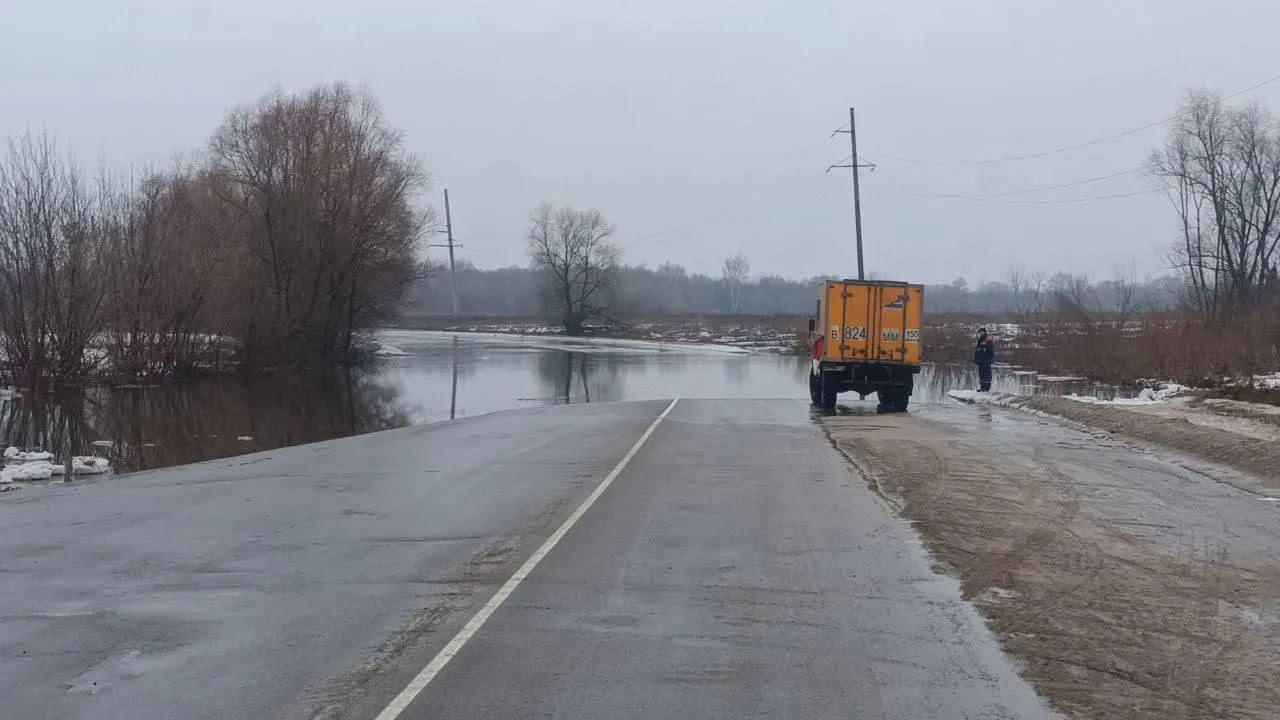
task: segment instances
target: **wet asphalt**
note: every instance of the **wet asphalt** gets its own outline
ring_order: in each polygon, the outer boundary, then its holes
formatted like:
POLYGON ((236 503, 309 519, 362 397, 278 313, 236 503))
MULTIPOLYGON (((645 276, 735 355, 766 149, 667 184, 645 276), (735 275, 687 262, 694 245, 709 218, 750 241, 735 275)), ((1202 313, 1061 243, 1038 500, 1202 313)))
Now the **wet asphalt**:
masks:
MULTIPOLYGON (((616 466, 668 403, 637 402, 514 411, 81 484, 0 495, 0 718, 374 718, 616 466)), ((790 717, 795 718, 1040 718, 1050 714, 1002 654, 954 581, 934 573, 915 533, 853 471, 798 400, 681 400, 607 490, 401 714, 402 718, 790 717)))

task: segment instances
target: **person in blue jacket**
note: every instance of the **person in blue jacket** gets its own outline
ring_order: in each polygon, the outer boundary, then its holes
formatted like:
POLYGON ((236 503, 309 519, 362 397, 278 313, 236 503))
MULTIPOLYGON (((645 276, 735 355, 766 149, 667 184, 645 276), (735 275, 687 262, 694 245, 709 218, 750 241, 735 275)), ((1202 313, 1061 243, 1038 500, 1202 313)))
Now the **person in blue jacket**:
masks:
POLYGON ((995 358, 995 346, 994 339, 984 327, 979 329, 977 343, 975 349, 975 362, 978 367, 980 385, 979 392, 990 392, 992 380, 992 368, 995 358))

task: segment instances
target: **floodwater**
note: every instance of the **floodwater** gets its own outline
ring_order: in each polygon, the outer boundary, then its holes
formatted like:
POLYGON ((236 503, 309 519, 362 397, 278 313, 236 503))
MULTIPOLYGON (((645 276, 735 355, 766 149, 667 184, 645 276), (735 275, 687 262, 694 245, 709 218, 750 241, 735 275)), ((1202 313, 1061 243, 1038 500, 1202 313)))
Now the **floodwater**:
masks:
MULTIPOLYGON (((117 472, 152 469, 405 426, 461 418, 508 409, 575 403, 672 398, 794 398, 807 401, 808 359, 774 354, 735 355, 671 348, 627 348, 568 345, 543 338, 507 338, 400 331, 384 333, 383 340, 405 354, 386 358, 375 368, 357 373, 210 379, 168 383, 135 389, 94 388, 72 398, 24 398, 0 402, 0 440, 23 449, 45 449, 60 455, 69 444, 76 454, 108 456, 117 472)), ((927 366, 918 378, 913 405, 945 402, 949 389, 978 387, 973 367, 927 366)), ((1114 395, 1116 390, 1072 380, 1034 383, 1031 376, 998 367, 993 390, 1026 393, 1042 392, 1114 395)), ((859 407, 857 395, 841 396, 842 404, 859 407)))

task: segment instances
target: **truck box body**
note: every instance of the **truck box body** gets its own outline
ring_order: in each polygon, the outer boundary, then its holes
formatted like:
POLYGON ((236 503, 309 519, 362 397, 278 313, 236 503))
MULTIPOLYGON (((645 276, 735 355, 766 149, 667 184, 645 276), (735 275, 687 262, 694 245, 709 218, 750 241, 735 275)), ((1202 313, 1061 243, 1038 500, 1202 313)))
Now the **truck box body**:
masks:
POLYGON ((899 282, 842 280, 824 282, 819 288, 816 318, 811 322, 813 354, 809 385, 814 403, 824 408, 834 408, 837 393, 852 391, 862 396, 877 392, 881 411, 905 411, 912 392, 915 374, 921 370, 922 345, 923 285, 899 282))
POLYGON ((858 361, 917 366, 921 364, 921 331, 923 286, 910 284, 872 281, 843 280, 826 282, 820 290, 818 327, 824 329, 823 359, 833 361, 858 361))

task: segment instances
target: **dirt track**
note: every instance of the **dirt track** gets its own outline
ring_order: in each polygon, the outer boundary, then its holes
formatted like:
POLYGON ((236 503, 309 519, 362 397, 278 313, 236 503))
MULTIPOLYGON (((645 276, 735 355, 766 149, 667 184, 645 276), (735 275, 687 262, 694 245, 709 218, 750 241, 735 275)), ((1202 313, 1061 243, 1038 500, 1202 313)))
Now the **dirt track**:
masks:
POLYGON ((834 442, 905 516, 915 522, 941 565, 960 578, 965 595, 977 603, 1007 650, 1022 663, 1022 673, 1062 711, 1083 718, 1280 718, 1280 528, 1280 503, 1263 502, 1255 479, 1135 447, 1097 433, 1081 432, 1013 410, 942 406, 907 415, 834 417, 824 420, 834 442))

